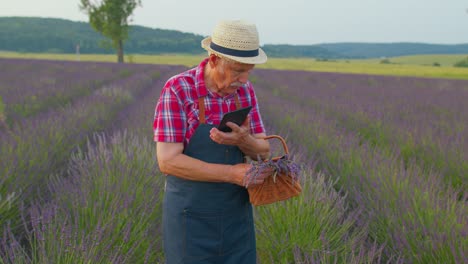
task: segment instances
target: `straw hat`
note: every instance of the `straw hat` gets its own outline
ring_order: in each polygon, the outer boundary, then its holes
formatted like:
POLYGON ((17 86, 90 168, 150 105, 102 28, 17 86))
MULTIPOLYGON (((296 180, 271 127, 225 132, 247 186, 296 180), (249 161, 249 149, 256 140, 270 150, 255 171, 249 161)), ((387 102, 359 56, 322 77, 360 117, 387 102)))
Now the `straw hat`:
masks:
POLYGON ((215 27, 211 36, 202 40, 201 45, 206 50, 241 63, 252 64, 259 64, 267 62, 267 56, 263 50, 259 46, 259 38, 256 26, 252 24, 244 21, 236 20, 234 21, 220 21, 215 27))

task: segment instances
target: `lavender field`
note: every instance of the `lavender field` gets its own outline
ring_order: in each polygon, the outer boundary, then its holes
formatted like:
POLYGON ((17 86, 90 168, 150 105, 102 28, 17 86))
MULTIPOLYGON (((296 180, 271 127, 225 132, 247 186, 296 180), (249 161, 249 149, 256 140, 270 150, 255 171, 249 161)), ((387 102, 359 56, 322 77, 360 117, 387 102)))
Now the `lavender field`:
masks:
MULTIPOLYGON (((456 80, 256 69, 252 76, 268 133, 284 135, 295 160, 302 165, 303 195, 288 201, 255 208, 259 263, 468 263, 468 127, 468 80, 456 80)), ((163 258, 160 229, 162 188, 164 177, 158 170, 152 138, 152 121, 155 103, 166 79, 186 68, 181 66, 79 62, 15 59, 0 59, 0 263, 161 263, 163 258)))

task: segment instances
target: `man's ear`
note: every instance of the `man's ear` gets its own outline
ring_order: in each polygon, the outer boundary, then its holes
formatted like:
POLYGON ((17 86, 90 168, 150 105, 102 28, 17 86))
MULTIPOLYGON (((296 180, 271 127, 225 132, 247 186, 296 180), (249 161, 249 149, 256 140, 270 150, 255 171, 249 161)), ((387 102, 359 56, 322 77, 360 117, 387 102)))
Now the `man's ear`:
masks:
POLYGON ((217 67, 216 66, 218 62, 219 64, 219 57, 214 54, 210 54, 209 56, 209 60, 208 62, 211 68, 217 67))

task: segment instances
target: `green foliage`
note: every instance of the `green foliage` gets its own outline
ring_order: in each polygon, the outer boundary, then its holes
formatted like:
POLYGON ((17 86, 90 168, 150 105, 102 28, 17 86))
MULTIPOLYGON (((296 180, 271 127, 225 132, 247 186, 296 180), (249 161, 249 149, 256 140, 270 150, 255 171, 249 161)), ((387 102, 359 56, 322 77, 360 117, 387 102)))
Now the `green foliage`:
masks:
MULTIPOLYGON (((23 52, 46 52, 75 54, 76 50, 76 45, 79 44, 81 54, 108 54, 112 53, 112 47, 110 41, 92 29, 88 23, 80 22, 75 22, 62 19, 48 18, 36 18, 9 17, 0 19, 0 50, 5 50, 23 52)), ((180 53, 199 54, 203 52, 200 43, 204 36, 172 30, 155 29, 139 26, 129 26, 128 38, 125 42, 124 53, 147 54, 180 53)))
MULTIPOLYGON (((343 195, 336 191, 333 186, 333 182, 329 182, 329 177, 320 173, 316 173, 307 169, 302 175, 301 184, 303 188, 302 194, 289 200, 255 208, 255 219, 258 241, 258 253, 263 263, 294 263, 294 249, 299 248, 305 252, 328 252, 333 260, 326 263, 363 263, 349 261, 353 247, 368 236, 366 228, 354 229, 356 219, 353 213, 347 212, 348 208, 343 195)), ((369 252, 361 252, 366 256, 369 252)))
POLYGON ((44 240, 31 238, 38 263, 48 263, 47 259, 58 259, 57 263, 105 263, 114 255, 119 255, 126 260, 122 263, 157 263, 162 254, 158 251, 154 252, 161 243, 160 238, 153 233, 160 223, 161 215, 161 196, 157 194, 162 188, 162 182, 163 176, 157 173, 156 161, 152 157, 154 149, 146 137, 142 139, 134 134, 118 133, 111 137, 103 135, 97 135, 93 138, 93 142, 88 142, 87 152, 78 151, 71 159, 69 179, 57 177, 51 184, 55 194, 56 216, 48 222, 43 221, 39 224, 40 228, 33 230, 44 240), (78 191, 73 192, 66 188, 71 185, 78 191))
POLYGON ((5 122, 6 120, 5 105, 3 102, 1 95, 0 98, 0 123, 5 122))
POLYGON ((88 0, 81 0, 80 9, 89 15, 89 20, 92 27, 103 35, 111 40, 113 48, 117 49, 118 57, 118 62, 123 62, 123 42, 128 38, 129 18, 137 6, 142 4, 140 0, 103 0, 100 5, 88 0))
POLYGON ((464 59, 459 61, 454 64, 454 67, 468 67, 468 57, 467 57, 464 59))

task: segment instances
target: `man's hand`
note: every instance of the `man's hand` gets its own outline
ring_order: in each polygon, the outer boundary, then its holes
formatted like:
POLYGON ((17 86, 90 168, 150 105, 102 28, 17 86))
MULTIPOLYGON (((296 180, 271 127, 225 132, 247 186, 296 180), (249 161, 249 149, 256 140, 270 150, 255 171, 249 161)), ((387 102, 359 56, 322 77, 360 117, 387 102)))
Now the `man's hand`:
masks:
POLYGON ((265 179, 273 174, 273 169, 267 168, 269 169, 262 170, 254 179, 250 178, 253 174, 247 174, 247 173, 250 169, 251 171, 252 165, 244 163, 240 164, 232 165, 230 173, 232 175, 232 179, 234 179, 233 183, 245 187, 247 187, 247 183, 249 185, 254 185, 263 183, 265 179))
POLYGON ((219 144, 230 145, 240 146, 250 135, 250 117, 247 117, 243 124, 240 126, 232 122, 227 122, 226 125, 232 129, 232 132, 223 132, 213 127, 210 131, 210 138, 215 142, 219 144))
POLYGON ((210 131, 210 138, 215 142, 219 144, 231 145, 238 146, 245 155, 255 160, 259 157, 263 159, 267 158, 270 154, 270 150, 268 141, 263 138, 267 135, 264 133, 250 134, 250 119, 248 116, 241 126, 236 125, 235 123, 229 122, 227 124, 232 130, 232 132, 223 132, 214 127, 210 131))

